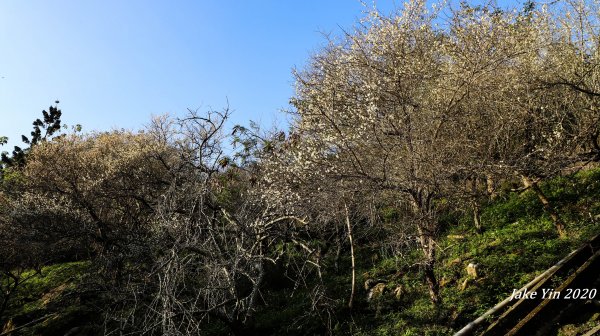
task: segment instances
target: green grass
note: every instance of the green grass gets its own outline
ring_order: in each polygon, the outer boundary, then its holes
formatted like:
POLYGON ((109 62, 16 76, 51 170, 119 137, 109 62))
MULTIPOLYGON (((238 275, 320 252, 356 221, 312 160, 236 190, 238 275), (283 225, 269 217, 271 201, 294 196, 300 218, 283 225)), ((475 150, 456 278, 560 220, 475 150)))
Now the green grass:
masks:
MULTIPOLYGON (((319 307, 313 307, 308 298, 316 294, 310 289, 316 280, 316 274, 306 279, 309 286, 272 288, 261 294, 269 305, 258 306, 252 328, 259 334, 283 334, 294 336, 324 334, 327 323, 335 335, 450 335, 509 295, 514 288, 519 288, 596 234, 600 233, 600 169, 579 172, 574 176, 556 178, 540 186, 567 225, 568 237, 560 240, 552 222, 533 192, 505 193, 481 208, 483 231, 480 235, 475 232, 470 214, 447 213, 442 215, 446 228, 438 240, 437 278, 441 283, 442 304, 438 307, 431 305, 420 269, 415 264, 422 258, 419 250, 410 251, 401 258, 381 256, 379 239, 366 237, 356 246, 357 268, 357 290, 352 312, 347 307, 350 290, 350 262, 349 251, 342 251, 337 273, 333 268, 333 256, 326 256, 322 270, 325 288, 330 299, 323 298, 319 307), (363 284, 368 279, 382 279, 386 281, 386 289, 383 295, 369 302, 363 284), (469 279, 465 267, 471 262, 480 265, 477 279, 469 279), (402 288, 402 296, 396 297, 394 293, 395 288, 402 288), (318 314, 308 314, 315 308, 318 314)), ((52 313, 56 314, 50 319, 22 331, 22 335, 63 334, 74 326, 92 325, 94 310, 89 302, 82 302, 77 294, 77 289, 89 265, 86 261, 48 266, 22 286, 11 302, 9 313, 15 325, 52 313)), ((227 335, 227 329, 224 325, 211 321, 206 335, 227 335)), ((392 207, 383 212, 386 223, 390 224, 400 218, 392 207)), ((91 329, 83 334, 93 335, 95 331, 91 329)))
MULTIPOLYGON (((77 290, 82 278, 89 266, 89 262, 70 262, 43 267, 39 273, 28 271, 23 273, 23 278, 29 278, 19 288, 9 303, 9 308, 6 315, 10 317, 10 323, 15 327, 26 325, 28 327, 19 330, 19 335, 44 335, 63 334, 74 327, 88 324, 88 329, 92 326, 89 318, 94 314, 92 309, 80 301, 77 290), (38 323, 30 324, 27 323, 40 319, 38 323)), ((93 330, 87 329, 87 333, 94 334, 93 330)))
MULTIPOLYGON (((553 224, 534 193, 530 191, 505 194, 482 208, 483 234, 476 234, 470 214, 453 221, 459 224, 449 227, 439 240, 437 277, 442 283, 443 304, 436 310, 428 300, 428 295, 419 272, 407 272, 399 278, 388 278, 390 284, 404 284, 408 292, 400 301, 393 302, 389 291, 377 307, 365 312, 364 322, 357 334, 372 335, 450 335, 509 295, 514 288, 519 288, 561 259, 584 242, 600 232, 600 169, 580 172, 574 176, 557 178, 540 186, 567 225, 568 235, 567 239, 559 239, 553 224), (468 281, 466 288, 460 288, 467 279, 466 267, 471 262, 479 265, 479 277, 468 281), (378 316, 368 324, 369 317, 378 316), (451 236, 464 236, 463 240, 451 236)), ((373 277, 393 272, 394 259, 385 259, 367 271, 373 277)), ((418 252, 408 260, 419 258, 418 252)))

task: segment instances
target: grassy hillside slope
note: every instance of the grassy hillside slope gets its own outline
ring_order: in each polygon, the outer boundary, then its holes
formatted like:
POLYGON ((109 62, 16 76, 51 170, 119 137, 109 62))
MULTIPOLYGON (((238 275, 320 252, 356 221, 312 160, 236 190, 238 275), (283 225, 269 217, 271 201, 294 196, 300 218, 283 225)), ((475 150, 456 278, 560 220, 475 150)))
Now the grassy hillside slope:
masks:
MULTIPOLYGON (((342 256, 338 272, 325 267, 323 274, 333 309, 317 318, 305 314, 311 307, 307 297, 316 294, 305 289, 285 287, 269 292, 271 306, 263 306, 256 313, 255 334, 317 335, 325 333, 325 324, 338 335, 450 335, 506 297, 562 258, 569 252, 600 232, 600 168, 581 172, 573 176, 562 177, 543 184, 542 188, 567 224, 568 238, 559 239, 552 223, 536 196, 530 191, 519 193, 506 192, 482 208, 483 233, 479 234, 475 232, 470 214, 447 214, 446 229, 439 241, 438 258, 438 276, 442 288, 443 302, 438 308, 431 305, 417 264, 419 251, 401 257, 386 257, 375 241, 365 241, 358 250, 358 291, 354 308, 350 311, 346 306, 350 290, 349 257, 342 256), (477 264, 476 274, 467 274, 468 264, 477 264), (368 290, 362 285, 369 280, 379 283, 368 290)), ((8 313, 3 326, 4 333, 17 328, 11 335, 90 335, 101 332, 101 316, 91 297, 81 290, 87 263, 78 262, 48 266, 22 286, 10 302, 8 313)), ((556 329, 556 335, 575 335, 600 323, 600 308, 591 306, 572 323, 556 329)), ((214 323, 209 334, 227 334, 226 328, 214 323)))

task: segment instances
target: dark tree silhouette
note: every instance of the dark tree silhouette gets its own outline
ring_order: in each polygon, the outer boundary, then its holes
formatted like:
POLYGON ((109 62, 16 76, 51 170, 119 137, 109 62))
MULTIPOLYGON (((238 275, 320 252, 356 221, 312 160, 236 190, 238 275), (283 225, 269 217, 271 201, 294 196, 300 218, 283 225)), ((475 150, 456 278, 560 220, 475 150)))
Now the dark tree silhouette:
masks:
POLYGON ((61 121, 62 111, 58 107, 59 100, 55 101, 56 106, 49 106, 48 111, 44 110, 42 111, 43 119, 36 119, 33 123, 33 129, 30 134, 31 139, 24 135, 21 138, 23 143, 30 146, 25 149, 15 145, 11 156, 7 155, 7 153, 2 153, 0 159, 4 167, 9 167, 13 166, 22 167, 25 163, 26 155, 30 148, 53 137, 61 128, 61 121))

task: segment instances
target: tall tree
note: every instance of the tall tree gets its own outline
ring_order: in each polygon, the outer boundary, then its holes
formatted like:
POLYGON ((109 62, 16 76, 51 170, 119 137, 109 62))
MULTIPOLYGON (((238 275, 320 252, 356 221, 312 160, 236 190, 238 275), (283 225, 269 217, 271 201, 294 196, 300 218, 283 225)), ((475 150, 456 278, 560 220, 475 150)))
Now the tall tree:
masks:
MULTIPOLYGON (((452 58, 450 74, 458 74, 463 77, 453 79, 464 87, 465 97, 460 103, 460 109, 476 111, 467 126, 473 140, 469 150, 474 152, 478 162, 473 162, 474 172, 482 177, 493 176, 497 179, 518 179, 535 192, 553 221, 560 236, 566 235, 565 224, 538 185, 539 181, 562 173, 568 168, 590 157, 585 148, 590 147, 590 139, 597 137, 598 115, 595 103, 588 95, 564 85, 548 85, 550 78, 560 78, 567 75, 565 63, 570 67, 577 63, 570 55, 587 52, 580 49, 566 37, 572 34, 559 24, 555 13, 530 7, 524 12, 510 12, 496 11, 488 7, 464 7, 453 16, 451 36, 453 43, 448 44, 448 56, 452 58)), ((585 72, 584 67, 579 67, 578 71, 585 72)))
POLYGON ((397 198, 412 208, 412 220, 405 224, 413 228, 423 253, 422 267, 432 301, 439 304, 439 287, 435 274, 436 246, 435 241, 440 228, 436 210, 438 201, 450 192, 449 183, 468 157, 462 149, 468 140, 461 128, 468 116, 455 108, 458 97, 453 87, 445 87, 444 64, 442 54, 444 37, 434 30, 432 21, 436 13, 428 13, 424 2, 412 1, 396 17, 385 17, 373 12, 365 26, 350 34, 340 43, 332 43, 314 58, 309 68, 297 75, 298 90, 293 102, 295 109, 294 133, 298 135, 302 144, 295 160, 299 169, 307 169, 316 174, 354 184, 352 188, 380 190, 395 194, 397 198))

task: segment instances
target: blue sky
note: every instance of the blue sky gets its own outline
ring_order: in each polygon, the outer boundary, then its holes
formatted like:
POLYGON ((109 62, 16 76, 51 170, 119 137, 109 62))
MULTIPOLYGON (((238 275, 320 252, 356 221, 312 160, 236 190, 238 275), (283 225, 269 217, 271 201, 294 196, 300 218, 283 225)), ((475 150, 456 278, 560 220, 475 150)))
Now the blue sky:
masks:
MULTIPOLYGON (((285 114, 278 112, 286 107, 293 92, 292 67, 302 68, 311 55, 325 43, 322 33, 341 34, 341 27, 349 31, 365 9, 359 0, 253 0, 199 0, 195 1, 139 0, 0 0, 0 135, 9 136, 11 142, 0 150, 8 150, 20 142, 20 135, 31 132, 31 122, 42 115, 40 111, 59 99, 64 122, 70 125, 81 124, 86 131, 116 128, 138 129, 150 120, 151 115, 169 113, 182 116, 188 108, 204 110, 224 108, 228 103, 233 112, 232 123, 247 124, 251 119, 268 128, 277 120, 280 126, 285 126, 285 114)), ((383 13, 394 9, 394 0, 377 0, 377 6, 383 13)), ((371 6, 371 0, 364 0, 371 6)))
MULTIPOLYGON (((286 117, 278 111, 285 107, 293 92, 292 67, 303 67, 310 54, 325 42, 321 32, 340 34, 340 27, 350 28, 365 8, 358 0, 320 1, 257 1, 151 1, 1 0, 0 6, 0 135, 10 136, 10 145, 0 149, 7 150, 20 143, 20 135, 30 133, 32 120, 42 115, 40 111, 59 99, 65 124, 83 124, 84 130, 107 130, 113 128, 137 129, 149 121, 152 114, 184 114, 187 108, 220 109, 228 103, 234 111, 232 123, 246 123, 250 119, 268 127, 276 120, 283 125, 286 117)), ((379 1, 378 8, 392 8, 392 1, 379 1)))

